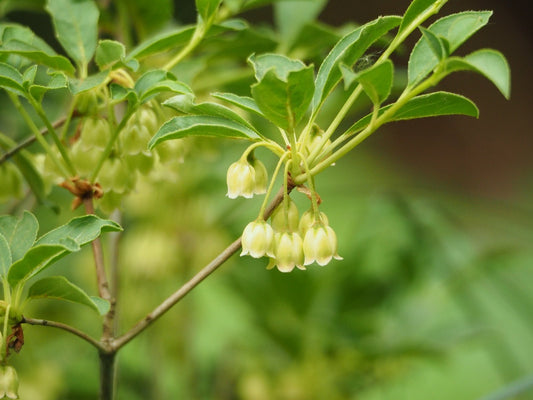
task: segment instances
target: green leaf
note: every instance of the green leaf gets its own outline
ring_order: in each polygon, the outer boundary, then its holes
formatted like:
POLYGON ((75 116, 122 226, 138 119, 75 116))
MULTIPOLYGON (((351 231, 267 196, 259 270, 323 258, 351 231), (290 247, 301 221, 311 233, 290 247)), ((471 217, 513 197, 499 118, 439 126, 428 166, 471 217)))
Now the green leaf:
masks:
POLYGON ((84 79, 69 79, 69 88, 72 94, 77 95, 91 90, 103 84, 106 80, 109 74, 109 71, 103 71, 89 76, 84 79))
POLYGON ((102 70, 110 68, 112 65, 124 59, 125 55, 125 47, 122 43, 112 40, 100 40, 97 45, 95 56, 95 61, 99 68, 102 70))
POLYGON ((23 83, 23 77, 19 71, 10 65, 0 62, 0 87, 15 93, 22 96, 26 96, 26 92, 23 83))
POLYGON ((192 94, 192 90, 185 84, 176 80, 172 74, 163 70, 153 70, 145 73, 138 79, 134 86, 134 90, 142 103, 148 100, 153 96, 159 93, 169 91, 178 94, 192 94))
POLYGON ((239 96, 232 93, 217 93, 212 94, 213 97, 226 101, 246 111, 254 113, 263 117, 264 116, 253 98, 248 97, 244 96, 239 96))
POLYGON ((222 0, 195 0, 196 6, 198 13, 204 21, 211 19, 215 14, 222 0))
MULTIPOLYGON (((435 92, 414 97, 410 100, 390 118, 389 122, 400 120, 404 120, 447 115, 463 115, 475 117, 479 117, 479 111, 475 104, 467 98, 454 93, 444 92, 435 92)), ((372 115, 370 114, 362 118, 349 128, 348 133, 352 133, 357 132, 365 128, 371 121, 372 115)), ((392 105, 387 105, 379 110, 379 116, 391 108, 392 105)))
POLYGON ((288 59, 287 57, 275 54, 267 54, 256 57, 252 56, 248 59, 254 68, 256 78, 258 82, 252 85, 252 96, 265 117, 278 126, 288 131, 292 131, 305 114, 311 101, 314 90, 314 79, 313 66, 306 66, 301 61, 288 59))
POLYGON ((39 273, 50 265, 71 252, 77 251, 84 245, 92 241, 101 235, 102 232, 121 230, 120 226, 113 221, 101 219, 93 214, 75 218, 69 222, 47 233, 37 240, 32 248, 26 253, 24 257, 11 266, 8 276, 9 283, 13 286, 22 280, 25 280, 39 273))
POLYGON ((35 241, 39 227, 37 220, 34 215, 27 211, 24 211, 23 215, 19 218, 12 216, 4 216, 0 217, 0 232, 6 240, 9 246, 12 262, 14 262, 22 258, 26 252, 30 249, 35 241))
MULTIPOLYGON (((490 11, 468 11, 447 16, 438 20, 429 27, 428 31, 439 37, 444 39, 448 45, 448 54, 452 54, 459 46, 480 29, 487 24, 492 14, 490 11)), ((433 70, 438 64, 440 60, 432 47, 428 39, 425 34, 416 44, 411 53, 408 66, 408 79, 409 85, 414 85, 419 82, 433 70)))
POLYGON ((236 122, 219 117, 211 116, 179 116, 173 118, 162 125, 158 132, 153 136, 148 145, 148 149, 152 149, 158 144, 164 141, 183 138, 189 136, 204 136, 230 138, 241 139, 256 140, 260 138, 256 132, 243 125, 236 122))
POLYGON ((255 129, 251 124, 238 114, 229 108, 219 104, 210 102, 205 102, 197 104, 194 101, 194 95, 177 95, 165 101, 163 105, 170 107, 183 113, 197 115, 209 115, 222 117, 242 124, 255 131, 255 129))
POLYGON ((500 91, 506 99, 510 99, 511 82, 510 69, 506 59, 500 52, 492 49, 481 49, 462 58, 455 57, 448 59, 444 67, 444 71, 448 74, 455 71, 473 71, 482 75, 491 81, 500 91))
POLYGON ((422 33, 423 36, 427 42, 431 50, 436 57, 440 61, 449 56, 449 43, 444 38, 440 37, 434 33, 429 30, 419 26, 419 29, 422 33))
POLYGON ((365 92, 371 100, 374 105, 378 105, 385 101, 390 94, 393 82, 394 70, 393 63, 389 60, 384 61, 360 72, 355 78, 361 83, 365 92))
POLYGON ((97 45, 99 12, 94 0, 48 0, 46 9, 51 15, 57 39, 70 57, 75 61, 78 66, 85 70, 95 51, 97 45))
POLYGON ((438 12, 441 7, 445 4, 447 0, 413 0, 410 5, 404 14, 400 27, 398 31, 398 35, 409 29, 411 24, 416 22, 417 19, 424 14, 431 12, 431 14, 438 12))
POLYGON ((348 66, 353 66, 356 62, 372 44, 392 29, 398 26, 402 20, 400 16, 388 16, 381 17, 358 28, 343 37, 334 47, 326 57, 320 67, 316 80, 316 87, 313 99, 313 112, 316 112, 321 106, 325 99, 338 83, 342 76, 340 68, 340 64, 344 64, 348 66))
POLYGON ((326 5, 327 0, 292 0, 290 1, 275 2, 274 7, 274 15, 277 27, 281 38, 286 47, 289 48, 294 42, 306 24, 314 21, 326 5))
POLYGON ((109 310, 109 303, 102 299, 95 300, 96 298, 91 297, 83 290, 69 281, 64 276, 53 276, 44 278, 37 281, 29 288, 28 297, 31 299, 48 298, 68 301, 84 305, 89 307, 101 315, 106 314, 109 310))
POLYGON ((47 77, 47 81, 42 84, 35 84, 31 85, 28 89, 33 98, 40 102, 41 102, 44 95, 47 91, 52 90, 67 88, 68 86, 68 81, 66 77, 63 73, 59 72, 55 72, 47 77))
POLYGON ((75 69, 69 60, 63 56, 57 54, 47 43, 37 36, 28 28, 20 25, 10 24, 11 25, 0 26, 0 53, 16 54, 24 57, 38 64, 46 66, 56 70, 60 70, 70 74, 74 73, 75 69))
POLYGON ((7 273, 12 262, 11 251, 8 243, 6 239, 2 233, 0 233, 0 277, 5 277, 7 273))
POLYGON ((140 38, 144 38, 148 35, 154 32, 159 31, 171 21, 174 14, 174 0, 152 0, 148 1, 144 0, 129 0, 127 3, 128 15, 129 19, 135 22, 135 29, 140 38))

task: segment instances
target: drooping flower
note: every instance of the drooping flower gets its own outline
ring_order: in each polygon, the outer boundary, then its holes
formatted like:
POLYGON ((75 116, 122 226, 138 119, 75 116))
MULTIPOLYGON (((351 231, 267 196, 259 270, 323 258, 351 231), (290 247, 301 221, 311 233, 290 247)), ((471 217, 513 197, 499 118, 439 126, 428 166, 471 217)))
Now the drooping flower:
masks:
POLYGON ((292 232, 298 230, 299 218, 299 212, 297 207, 293 200, 287 195, 281 204, 280 204, 272 214, 271 219, 272 226, 275 232, 279 232, 288 231, 292 232))
POLYGON ((271 269, 275 266, 282 272, 291 272, 296 267, 300 269, 306 269, 303 265, 304 263, 303 242, 300 236, 297 232, 276 232, 274 235, 274 256, 267 268, 271 269))
POLYGON ((311 228, 316 222, 320 222, 328 226, 328 219, 325 213, 319 211, 319 216, 317 219, 312 208, 302 214, 299 223, 299 231, 303 238, 305 234, 309 228, 311 228))
POLYGON ((243 232, 241 241, 242 243, 242 249, 241 256, 245 255, 249 255, 255 258, 259 258, 267 255, 271 257, 273 256, 272 248, 273 246, 274 232, 272 228, 265 220, 258 218, 258 219, 249 223, 245 228, 243 232))
POLYGON ((255 169, 245 160, 240 160, 230 165, 227 172, 227 185, 228 189, 227 196, 232 199, 236 198, 240 196, 247 198, 252 198, 254 193, 255 185, 255 169))
POLYGON ((18 376, 16 370, 12 366, 6 365, 2 365, 0 368, 0 399, 8 398, 9 399, 18 399, 18 389, 19 383, 18 376))
POLYGON ((262 194, 266 193, 268 182, 268 174, 265 165, 258 159, 254 158, 250 163, 253 167, 255 174, 253 194, 262 194))
POLYGON ((329 226, 318 222, 306 231, 303 242, 303 250, 305 257, 304 265, 309 265, 316 261, 319 265, 323 266, 329 263, 332 258, 339 259, 343 259, 338 254, 338 246, 336 234, 333 229, 329 226))

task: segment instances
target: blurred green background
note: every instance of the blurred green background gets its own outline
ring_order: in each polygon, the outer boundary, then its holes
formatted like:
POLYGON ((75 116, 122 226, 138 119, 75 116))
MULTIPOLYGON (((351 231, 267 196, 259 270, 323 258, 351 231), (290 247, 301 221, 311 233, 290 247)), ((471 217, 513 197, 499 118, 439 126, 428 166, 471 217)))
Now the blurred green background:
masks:
MULTIPOLYGON (((476 101, 481 111, 480 120, 452 117, 397 123, 385 127, 342 161, 317 177, 317 186, 323 201, 322 208, 339 237, 339 252, 345 259, 287 274, 265 270, 266 262, 236 255, 153 326, 120 352, 118 366, 118 399, 183 399, 304 400, 311 399, 414 400, 533 399, 533 181, 533 143, 530 122, 533 89, 530 77, 532 37, 522 2, 464 0, 444 6, 441 14, 470 9, 495 9, 491 23, 468 42, 462 52, 492 46, 508 56, 513 74, 512 100, 508 102, 483 78, 466 74, 446 79, 441 88, 458 91, 476 101), (513 388, 525 388, 515 396, 513 388)), ((232 200, 225 197, 225 170, 244 150, 245 144, 227 141, 188 141, 186 158, 174 177, 142 182, 126 204, 120 220, 126 230, 120 237, 106 235, 107 257, 116 257, 119 274, 119 333, 126 330, 182 284, 240 234, 245 224, 255 217, 262 199, 232 200), (120 241, 119 253, 111 254, 112 242, 120 241)), ((21 354, 12 358, 21 378, 20 398, 33 400, 64 399, 75 400, 94 399, 98 383, 97 354, 81 340, 54 329, 25 326, 26 344, 21 354)), ((352 21, 363 23, 380 15, 403 13, 409 2, 397 0, 366 2, 331 0, 320 19, 337 27, 352 21)), ((42 301, 27 312, 33 317, 65 321, 99 336, 99 318, 76 306, 42 301)), ((89 248, 53 267, 84 287, 95 288, 89 248)), ((36 207, 43 233, 72 216, 67 210, 58 216, 43 206, 36 207)), ((40 12, 10 13, 5 18, 33 23, 32 27, 47 32, 50 27, 40 12)), ((273 21, 271 8, 261 8, 245 16, 263 25, 273 21)), ((173 12, 184 22, 193 18, 191 2, 178 1, 173 12)), ((71 199, 60 190, 53 190, 53 201, 66 205, 71 199)), ((293 195, 303 213, 308 206, 304 195, 293 195)), ((271 167, 274 160, 259 151, 257 155, 271 167)), ((0 110, 3 121, 9 121, 7 106, 0 110)), ((407 55, 398 55, 395 64, 406 63, 407 55)))

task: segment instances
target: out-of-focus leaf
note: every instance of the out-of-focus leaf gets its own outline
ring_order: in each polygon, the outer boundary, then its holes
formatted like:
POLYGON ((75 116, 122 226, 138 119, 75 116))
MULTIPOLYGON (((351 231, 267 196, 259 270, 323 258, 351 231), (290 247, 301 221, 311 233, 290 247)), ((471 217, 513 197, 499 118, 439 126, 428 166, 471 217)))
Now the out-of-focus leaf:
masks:
POLYGON ((113 221, 101 219, 93 214, 72 219, 68 223, 49 232, 37 240, 32 248, 26 252, 23 258, 13 264, 10 269, 8 275, 9 283, 13 286, 22 280, 28 279, 37 274, 64 256, 72 252, 77 251, 84 245, 92 241, 106 231, 117 231, 121 230, 120 226, 113 221))
POLYGON ((165 32, 143 42, 131 51, 128 55, 128 59, 138 58, 139 59, 158 53, 170 50, 170 49, 178 47, 187 43, 193 35, 195 28, 194 26, 185 26, 169 32, 165 32))
POLYGON ((114 64, 124 59, 125 55, 125 47, 122 43, 112 40, 101 40, 98 44, 95 54, 95 61, 98 66, 101 70, 110 68, 114 64))
POLYGON ((211 19, 215 14, 222 0, 195 0, 196 6, 198 13, 204 21, 211 19))
POLYGON ((316 87, 313 99, 313 112, 316 112, 321 106, 325 99, 337 84, 341 78, 340 64, 344 64, 350 67, 359 59, 372 44, 392 29, 398 26, 402 20, 399 16, 388 16, 386 17, 381 17, 364 25, 359 27, 342 38, 334 47, 326 57, 319 69, 316 79, 316 87))
MULTIPOLYGON (((468 11, 447 16, 438 20, 429 27, 428 31, 433 34, 444 39, 449 47, 448 54, 452 54, 459 46, 480 29, 487 24, 492 14, 490 11, 468 11)), ((408 68, 408 79, 410 86, 419 82, 433 70, 438 64, 440 60, 431 45, 432 44, 425 35, 416 44, 413 49, 410 56, 408 68)))
POLYGON ((84 70, 94 54, 97 44, 99 12, 94 0, 48 0, 46 8, 51 15, 57 39, 71 58, 84 70))
POLYGON ((288 48, 293 44, 296 38, 301 32, 305 25, 315 20, 327 3, 327 0, 291 0, 289 1, 276 2, 274 5, 274 13, 275 21, 279 31, 282 43, 288 48))
POLYGON ((293 60, 283 56, 274 54, 265 54, 257 57, 253 56, 248 59, 254 68, 257 81, 252 87, 252 96, 265 117, 281 128, 289 131, 293 130, 305 114, 312 99, 314 88, 314 75, 312 66, 306 66, 301 61, 293 60))
POLYGON ((158 132, 153 136, 148 145, 149 149, 153 149, 158 144, 165 141, 173 139, 178 139, 189 136, 206 136, 228 138, 239 139, 256 140, 260 138, 256 132, 247 127, 236 122, 219 117, 209 116, 179 116, 173 118, 162 125, 158 132))
POLYGON ((10 65, 0 62, 0 87, 13 92, 17 94, 23 96, 27 96, 23 85, 23 77, 21 73, 16 69, 10 65))
POLYGON ((172 20, 174 9, 174 0, 152 0, 148 1, 144 0, 128 0, 128 10, 130 17, 133 21, 136 21, 135 26, 138 35, 143 38, 152 33, 159 31, 172 20))
POLYGON ((47 298, 68 301, 84 305, 89 307, 101 315, 106 314, 109 310, 109 303, 103 299, 91 297, 83 290, 62 276, 45 277, 37 281, 29 288, 28 297, 31 299, 47 298))
POLYGON ((63 56, 57 54, 51 47, 28 28, 23 26, 12 24, 7 25, 0 25, 0 53, 17 54, 26 58, 34 62, 51 68, 56 70, 60 70, 70 74, 74 73, 75 69, 69 60, 63 56))
POLYGON ((463 71, 463 70, 476 72, 482 75, 492 82, 507 99, 510 99, 511 82, 510 69, 506 59, 500 52, 492 49, 481 49, 462 58, 457 57, 453 57, 447 60, 444 69, 447 74, 456 71, 463 71))
POLYGON ((9 246, 12 262, 15 262, 23 257, 26 252, 31 248, 36 238, 39 226, 38 222, 34 215, 27 211, 24 211, 23 215, 19 218, 12 216, 4 216, 0 217, 0 232, 6 240, 9 246))
MULTIPOLYGON (((473 102, 465 97, 457 94, 445 92, 436 92, 434 93, 426 94, 415 97, 410 100, 399 110, 393 115, 389 122, 395 121, 447 115, 464 115, 478 118, 479 110, 473 102)), ((357 132, 364 128, 370 123, 372 115, 367 115, 358 121, 349 128, 348 132, 357 132)), ((388 105, 378 111, 380 116, 392 106, 388 105)))

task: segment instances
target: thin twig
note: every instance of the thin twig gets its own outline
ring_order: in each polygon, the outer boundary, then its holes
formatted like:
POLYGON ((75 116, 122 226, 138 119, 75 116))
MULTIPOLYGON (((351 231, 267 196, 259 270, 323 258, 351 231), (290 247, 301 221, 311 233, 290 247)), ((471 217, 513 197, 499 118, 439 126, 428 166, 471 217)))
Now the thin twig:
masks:
MULTIPOLYGON (((207 265, 175 292, 165 300, 143 319, 137 323, 134 327, 124 334, 113 341, 113 349, 117 351, 147 328, 164 314, 200 283, 219 267, 241 248, 241 238, 238 238, 225 249, 207 265)), ((267 219, 284 198, 284 191, 282 187, 264 212, 264 218, 267 219)))
POLYGON ((85 333, 73 327, 63 323, 48 320, 28 318, 23 317, 21 323, 25 323, 30 325, 41 326, 48 326, 64 330, 75 335, 89 343, 96 348, 101 351, 105 351, 106 350, 102 344, 85 333))
MULTIPOLYGON (((0 164, 1 164, 18 152, 32 144, 36 141, 36 137, 37 136, 33 135, 22 142, 13 148, 5 152, 0 158, 0 164)), ((53 123, 52 126, 56 129, 65 123, 67 117, 62 117, 53 123)), ((46 128, 41 129, 41 134, 44 135, 48 133, 48 129, 46 128)))
MULTIPOLYGON (((110 309, 104 318, 102 337, 102 342, 109 343, 112 339, 113 335, 113 331, 115 307, 115 301, 111 294, 108 281, 106 274, 104 260, 102 245, 100 238, 97 238, 91 242, 95 264, 96 274, 99 296, 104 299, 109 301, 110 305, 110 309)), ((93 201, 92 197, 88 197, 83 199, 84 206, 87 214, 93 214, 95 213, 93 201)))

